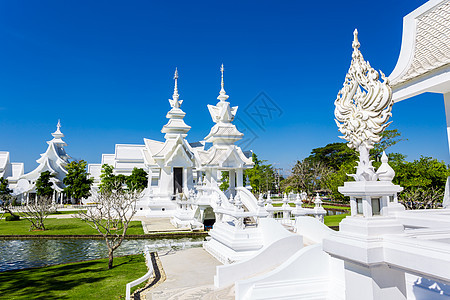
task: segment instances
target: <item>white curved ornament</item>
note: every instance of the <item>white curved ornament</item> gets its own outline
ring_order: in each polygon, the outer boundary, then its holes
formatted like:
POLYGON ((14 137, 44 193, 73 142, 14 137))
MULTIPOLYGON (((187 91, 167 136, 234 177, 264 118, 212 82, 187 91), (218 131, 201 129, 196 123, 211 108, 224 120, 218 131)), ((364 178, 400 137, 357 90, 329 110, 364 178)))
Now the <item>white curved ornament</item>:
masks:
POLYGON ((381 138, 380 134, 385 130, 390 123, 386 123, 391 115, 393 102, 392 97, 392 91, 389 85, 389 81, 380 70, 380 74, 367 63, 359 50, 360 44, 358 40, 358 33, 355 28, 354 34, 352 60, 342 88, 339 92, 335 101, 335 120, 340 132, 343 134, 342 138, 348 141, 348 146, 357 150, 360 154, 360 160, 358 163, 356 174, 350 175, 354 177, 356 181, 376 181, 378 176, 375 172, 369 157, 369 150, 372 149, 374 144, 380 142, 381 138), (381 74, 382 82, 378 79, 381 74))

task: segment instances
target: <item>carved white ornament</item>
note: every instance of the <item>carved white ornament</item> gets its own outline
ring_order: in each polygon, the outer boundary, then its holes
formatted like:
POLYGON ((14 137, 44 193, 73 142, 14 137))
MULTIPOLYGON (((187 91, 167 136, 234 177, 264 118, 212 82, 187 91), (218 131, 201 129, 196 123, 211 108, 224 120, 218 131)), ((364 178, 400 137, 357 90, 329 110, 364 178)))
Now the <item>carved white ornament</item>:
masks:
POLYGON ((354 34, 352 60, 342 88, 339 92, 335 101, 335 120, 340 132, 345 136, 340 137, 349 142, 348 146, 357 150, 360 154, 360 161, 359 161, 356 174, 352 176, 358 181, 368 181, 377 180, 377 176, 373 168, 369 159, 369 150, 382 139, 380 135, 390 123, 387 122, 390 116, 393 103, 392 98, 392 93, 388 80, 380 70, 380 72, 383 83, 379 79, 379 73, 371 67, 368 61, 365 61, 359 49, 358 33, 355 28, 354 34))

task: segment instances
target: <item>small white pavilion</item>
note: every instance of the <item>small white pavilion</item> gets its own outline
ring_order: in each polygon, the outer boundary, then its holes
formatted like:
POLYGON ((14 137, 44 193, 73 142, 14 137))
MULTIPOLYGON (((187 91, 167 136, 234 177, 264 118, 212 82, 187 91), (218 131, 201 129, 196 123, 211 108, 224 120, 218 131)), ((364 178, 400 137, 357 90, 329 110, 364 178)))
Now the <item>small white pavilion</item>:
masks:
POLYGON ((54 192, 53 197, 53 202, 62 203, 63 199, 63 190, 65 186, 63 180, 67 173, 65 168, 69 161, 70 157, 63 148, 68 145, 61 139, 65 136, 61 131, 61 124, 58 120, 56 132, 52 133, 53 139, 49 141, 47 141, 48 147, 47 149, 36 162, 39 164, 33 171, 20 176, 14 193, 20 196, 22 201, 26 201, 28 203, 30 196, 35 198, 36 188, 36 182, 42 172, 49 171, 54 176, 51 180, 54 192))
POLYGON ((197 152, 199 157, 200 165, 199 169, 206 172, 206 185, 217 184, 218 177, 224 171, 229 173, 229 192, 235 197, 235 187, 243 187, 243 173, 244 169, 251 168, 254 164, 251 158, 246 156, 240 147, 233 144, 243 138, 243 134, 237 130, 236 126, 231 122, 234 120, 238 107, 231 107, 227 99, 230 97, 225 93, 223 75, 224 69, 222 64, 221 69, 222 74, 221 79, 221 88, 218 98, 219 102, 214 106, 208 105, 209 112, 215 125, 212 127, 210 132, 205 138, 205 143, 212 143, 212 147, 207 150, 203 150, 199 149, 197 152))

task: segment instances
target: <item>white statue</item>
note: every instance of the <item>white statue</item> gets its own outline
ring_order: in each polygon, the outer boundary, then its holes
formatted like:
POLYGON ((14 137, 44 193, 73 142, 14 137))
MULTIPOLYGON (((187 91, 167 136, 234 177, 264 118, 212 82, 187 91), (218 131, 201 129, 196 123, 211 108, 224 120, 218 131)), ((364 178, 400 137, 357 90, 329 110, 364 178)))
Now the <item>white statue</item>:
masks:
POLYGON ((371 67, 369 63, 365 61, 359 49, 360 45, 357 34, 359 34, 355 28, 354 35, 354 40, 352 44, 353 49, 351 65, 345 79, 344 86, 339 92, 335 101, 335 120, 340 132, 345 136, 340 137, 349 142, 348 146, 355 149, 359 152, 360 160, 358 163, 356 174, 350 175, 357 181, 376 181, 378 177, 369 158, 369 150, 372 149, 374 144, 380 142, 381 138, 380 134, 385 130, 390 123, 387 122, 390 116, 393 103, 392 97, 392 93, 389 83, 388 78, 380 71, 383 82, 379 81, 379 73, 371 67))

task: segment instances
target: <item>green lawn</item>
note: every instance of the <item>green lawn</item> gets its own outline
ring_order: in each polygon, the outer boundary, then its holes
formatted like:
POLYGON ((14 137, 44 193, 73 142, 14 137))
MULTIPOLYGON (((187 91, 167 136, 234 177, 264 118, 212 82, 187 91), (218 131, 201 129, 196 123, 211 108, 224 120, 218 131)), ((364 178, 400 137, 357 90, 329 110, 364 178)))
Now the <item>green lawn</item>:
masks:
MULTIPOLYGON (((44 222, 47 230, 43 231, 29 231, 31 222, 21 218, 19 221, 5 221, 4 219, 0 221, 0 235, 76 235, 93 235, 98 234, 97 230, 91 227, 87 223, 75 218, 63 219, 47 218, 44 222)), ((136 234, 144 234, 141 223, 140 221, 132 221, 128 230, 127 233, 131 235, 136 234)))
POLYGON ((107 269, 107 259, 89 261, 38 268, 2 272, 0 278, 0 299, 124 299, 126 284, 144 275, 147 271, 145 260, 143 255, 129 255, 131 256, 118 257, 114 259, 114 267, 110 270, 107 269))
POLYGON ((350 215, 351 214, 339 214, 341 215, 336 215, 326 216, 324 217, 324 221, 325 225, 330 226, 338 226, 341 221, 341 220, 350 215))

